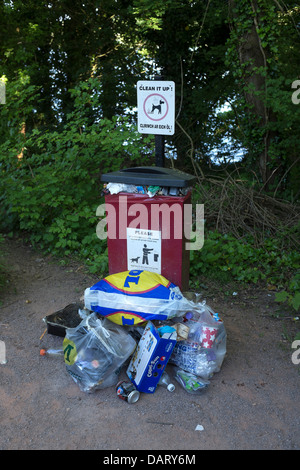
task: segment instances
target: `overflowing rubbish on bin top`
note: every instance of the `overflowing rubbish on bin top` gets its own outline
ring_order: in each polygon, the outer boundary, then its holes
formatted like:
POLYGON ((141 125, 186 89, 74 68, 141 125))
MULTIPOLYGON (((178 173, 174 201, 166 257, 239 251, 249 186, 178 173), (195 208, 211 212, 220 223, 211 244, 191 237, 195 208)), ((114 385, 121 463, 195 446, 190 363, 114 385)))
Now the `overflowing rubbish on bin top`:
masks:
POLYGON ((137 401, 141 393, 154 393, 158 386, 166 386, 167 390, 174 391, 176 382, 189 393, 198 394, 207 389, 214 374, 220 370, 226 353, 226 331, 223 322, 201 296, 195 293, 195 300, 189 300, 187 293, 183 294, 178 287, 160 275, 146 271, 128 271, 108 276, 84 291, 84 305, 71 304, 66 308, 44 318, 48 328, 48 333, 64 337, 62 349, 66 370, 82 391, 89 393, 119 384, 117 391, 118 396, 129 403, 137 401), (120 386, 119 376, 123 368, 129 381, 120 386), (56 320, 58 328, 54 328, 56 320), (169 377, 171 370, 173 377, 169 377))
POLYGON ((167 168, 146 166, 144 167, 137 167, 125 169, 101 175, 101 180, 104 184, 103 194, 117 194, 121 192, 147 194, 150 198, 157 194, 167 196, 185 196, 191 189, 196 180, 194 176, 178 170, 167 168))
POLYGON ((118 194, 122 192, 126 193, 137 194, 146 194, 150 197, 154 197, 155 195, 172 196, 184 196, 188 194, 191 190, 191 188, 163 187, 151 185, 147 186, 136 185, 120 183, 115 183, 111 182, 103 185, 102 194, 118 194))

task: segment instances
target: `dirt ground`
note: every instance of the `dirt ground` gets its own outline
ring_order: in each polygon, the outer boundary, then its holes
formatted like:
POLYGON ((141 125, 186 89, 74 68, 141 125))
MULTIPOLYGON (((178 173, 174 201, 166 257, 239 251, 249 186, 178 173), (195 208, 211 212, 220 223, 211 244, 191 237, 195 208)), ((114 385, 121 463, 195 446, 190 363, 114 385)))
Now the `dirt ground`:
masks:
MULTIPOLYGON (((177 383, 175 392, 171 393, 159 386, 153 394, 141 394, 139 401, 134 404, 128 404, 117 397, 114 386, 88 395, 81 391, 66 371, 63 358, 40 357, 40 347, 57 348, 62 347, 62 338, 47 333, 40 339, 45 329, 44 317, 81 298, 86 287, 93 285, 99 278, 88 274, 80 264, 61 265, 58 260, 35 251, 21 240, 6 240, 3 247, 5 263, 8 271, 7 282, 1 296, 0 319, 0 339, 6 346, 6 364, 0 364, 0 450, 97 450, 118 452, 146 450, 166 451, 175 456, 181 451, 218 450, 281 450, 300 449, 300 403, 299 398, 300 368, 291 361, 293 336, 299 327, 292 318, 293 312, 279 310, 272 291, 255 288, 239 290, 233 295, 232 286, 218 286, 208 283, 203 295, 209 305, 222 316, 227 332, 227 353, 220 372, 214 375, 208 388, 200 395, 190 395, 177 383)), ((172 377, 173 370, 169 364, 166 369, 172 377)), ((124 369, 119 379, 127 379, 124 369)))

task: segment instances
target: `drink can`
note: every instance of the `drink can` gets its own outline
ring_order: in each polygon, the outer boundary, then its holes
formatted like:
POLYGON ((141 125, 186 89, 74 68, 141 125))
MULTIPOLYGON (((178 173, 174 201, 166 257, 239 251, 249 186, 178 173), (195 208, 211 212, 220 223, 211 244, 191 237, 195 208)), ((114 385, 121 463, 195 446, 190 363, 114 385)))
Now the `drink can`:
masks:
POLYGON ((135 403, 139 398, 139 392, 134 385, 130 382, 129 382, 122 381, 117 384, 116 389, 117 394, 119 398, 130 403, 135 403))

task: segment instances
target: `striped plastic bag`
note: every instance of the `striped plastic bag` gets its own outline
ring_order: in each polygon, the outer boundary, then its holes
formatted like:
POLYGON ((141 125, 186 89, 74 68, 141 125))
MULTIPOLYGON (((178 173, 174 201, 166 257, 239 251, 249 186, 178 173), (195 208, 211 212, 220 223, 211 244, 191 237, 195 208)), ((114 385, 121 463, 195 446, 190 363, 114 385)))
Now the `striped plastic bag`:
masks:
POLYGON ((183 316, 189 308, 189 302, 185 299, 178 286, 175 285, 159 274, 143 270, 132 270, 110 275, 100 281, 91 287, 86 289, 84 295, 85 308, 94 311, 115 323, 121 325, 136 325, 151 320, 167 320, 174 317, 183 316))

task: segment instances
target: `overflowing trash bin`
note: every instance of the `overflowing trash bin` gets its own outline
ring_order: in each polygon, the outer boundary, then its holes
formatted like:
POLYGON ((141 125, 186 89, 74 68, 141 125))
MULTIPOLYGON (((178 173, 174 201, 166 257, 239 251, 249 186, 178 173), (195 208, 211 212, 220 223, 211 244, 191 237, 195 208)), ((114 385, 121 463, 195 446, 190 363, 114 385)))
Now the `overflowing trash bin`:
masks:
MULTIPOLYGON (((191 192, 196 177, 177 170, 158 167, 136 167, 105 174, 100 177, 104 185, 109 273, 93 285, 85 288, 81 304, 74 303, 44 318, 48 333, 64 337, 61 351, 53 350, 53 355, 63 355, 66 371, 83 392, 93 393, 104 388, 115 386, 117 396, 128 403, 135 403, 143 393, 148 394, 154 393, 161 385, 173 393, 178 383, 189 394, 199 394, 208 388, 213 375, 221 369, 226 353, 226 330, 221 317, 196 294, 192 300, 188 295, 189 277, 189 252, 185 244, 191 230, 191 218, 185 216, 186 209, 191 210, 191 192), (119 381, 121 370, 127 375, 127 380, 119 381), (173 377, 169 376, 166 369, 173 368, 173 377)), ((51 349, 43 348, 40 353, 44 357, 51 355, 51 349)))
POLYGON ((146 166, 125 169, 101 175, 101 181, 105 183, 104 192, 107 211, 107 238, 109 275, 129 270, 146 270, 160 274, 184 290, 188 290, 189 280, 189 258, 190 252, 185 248, 191 229, 191 220, 184 216, 191 210, 191 191, 196 178, 192 175, 174 169, 146 166))

